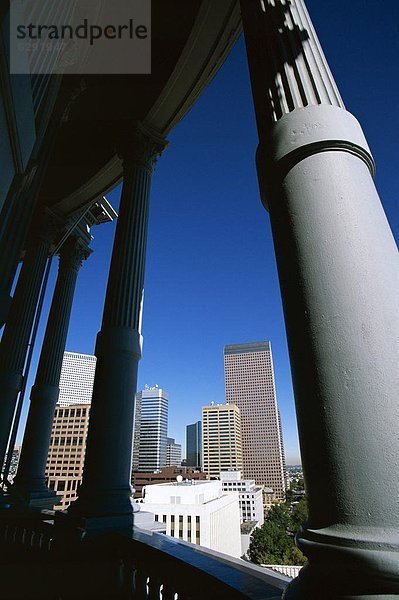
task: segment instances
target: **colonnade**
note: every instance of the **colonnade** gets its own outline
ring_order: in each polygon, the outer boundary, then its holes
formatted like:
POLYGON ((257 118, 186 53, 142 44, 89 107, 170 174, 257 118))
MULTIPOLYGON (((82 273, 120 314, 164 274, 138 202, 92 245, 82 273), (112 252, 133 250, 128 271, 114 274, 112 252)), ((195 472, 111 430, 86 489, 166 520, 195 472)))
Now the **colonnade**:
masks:
MULTIPOLYGON (((399 592, 399 497, 397 425, 399 421, 398 385, 399 343, 398 317, 398 253, 373 182, 374 162, 359 124, 344 106, 302 0, 242 0, 242 13, 259 135, 257 163, 261 197, 270 214, 279 273, 294 384, 302 458, 309 505, 309 520, 297 538, 310 563, 284 593, 286 599, 395 597, 399 592)), ((96 345, 97 361, 83 481, 78 500, 67 510, 72 520, 81 519, 86 527, 132 526, 135 518, 130 486, 133 415, 138 363, 141 356, 140 322, 151 177, 156 160, 166 145, 164 138, 143 123, 134 125, 118 149, 123 159, 124 181, 101 328, 96 345)), ((80 263, 89 252, 74 238, 61 250, 60 268, 31 400, 16 488, 28 504, 39 506, 51 500, 44 479, 44 469, 75 282, 80 263)), ((23 366, 39 285, 56 226, 47 219, 45 227, 32 233, 0 346, 0 457, 4 455, 23 366)))

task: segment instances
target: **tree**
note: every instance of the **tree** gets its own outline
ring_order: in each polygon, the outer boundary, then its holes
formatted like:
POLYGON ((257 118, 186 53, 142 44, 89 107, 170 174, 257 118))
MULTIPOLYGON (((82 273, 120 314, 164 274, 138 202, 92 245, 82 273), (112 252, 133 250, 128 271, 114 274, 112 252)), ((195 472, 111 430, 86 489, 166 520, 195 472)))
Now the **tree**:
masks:
POLYGON ((271 522, 276 524, 280 527, 285 531, 291 524, 291 516, 289 508, 286 504, 274 504, 269 510, 266 517, 266 521, 271 522))
POLYGON ((308 517, 308 509, 307 502, 306 498, 302 498, 294 508, 291 515, 291 530, 295 532, 299 531, 300 527, 307 521, 308 517))
POLYGON ((294 537, 295 533, 299 530, 301 524, 307 520, 307 504, 306 500, 301 500, 291 513, 288 504, 280 504, 272 506, 267 515, 264 525, 253 532, 248 554, 251 561, 257 564, 275 564, 298 565, 306 564, 307 560, 300 550, 295 546, 294 537))
POLYGON ((281 526, 274 522, 266 521, 262 527, 255 530, 252 535, 249 550, 249 557, 251 561, 257 564, 282 564, 284 555, 289 551, 292 541, 281 526))
POLYGON ((299 549, 293 544, 285 553, 283 557, 283 564, 288 565, 293 565, 298 566, 307 564, 307 559, 299 549))
POLYGON ((289 505, 293 502, 295 498, 295 494, 293 488, 289 488, 291 489, 287 489, 285 493, 285 503, 289 505))

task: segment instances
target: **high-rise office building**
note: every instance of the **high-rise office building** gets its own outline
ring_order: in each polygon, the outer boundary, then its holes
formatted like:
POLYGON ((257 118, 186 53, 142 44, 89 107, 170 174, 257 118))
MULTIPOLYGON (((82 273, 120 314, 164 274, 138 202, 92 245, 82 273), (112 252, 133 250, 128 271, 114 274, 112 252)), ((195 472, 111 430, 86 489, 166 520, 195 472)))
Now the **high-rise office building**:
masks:
POLYGON ((54 509, 66 509, 77 497, 77 490, 82 480, 90 410, 90 406, 86 403, 67 406, 56 406, 45 474, 48 480, 48 486, 63 498, 59 504, 54 509))
POLYGON ((136 394, 136 402, 134 431, 137 432, 138 438, 133 443, 133 463, 138 470, 147 472, 159 469, 166 465, 167 441, 168 413, 168 396, 167 392, 156 385, 153 387, 146 385, 144 390, 140 391, 136 394))
POLYGON ((63 406, 68 406, 72 404, 90 404, 91 402, 96 364, 96 356, 73 352, 64 352, 60 381, 60 392, 58 401, 58 405, 63 406))
POLYGON ((211 477, 215 477, 219 476, 220 472, 231 469, 242 470, 242 450, 240 413, 239 409, 235 404, 227 403, 226 405, 218 404, 213 404, 202 407, 202 446, 203 462, 202 467, 204 472, 211 477))
POLYGON ((273 489, 276 498, 283 498, 285 491, 285 465, 282 435, 276 396, 271 346, 268 341, 225 346, 224 351, 224 358, 226 397, 226 401, 235 404, 240 408, 241 418, 243 461, 243 475, 245 479, 254 479, 257 484, 261 484, 273 489))
POLYGON ((181 444, 177 444, 173 438, 167 438, 166 466, 180 466, 182 458, 181 453, 181 444))
POLYGON ((89 419, 96 363, 96 356, 73 352, 64 352, 60 381, 60 393, 54 416, 46 469, 46 475, 49 487, 57 492, 62 499, 55 509, 66 509, 77 497, 77 490, 82 480, 89 419))
POLYGON ((132 472, 138 471, 139 467, 140 436, 141 420, 141 404, 142 406, 141 394, 139 391, 135 396, 134 412, 133 435, 132 460, 132 472))
POLYGON ((201 421, 197 421, 196 423, 190 424, 186 426, 186 462, 188 466, 200 467, 202 463, 202 450, 201 448, 202 438, 201 421))

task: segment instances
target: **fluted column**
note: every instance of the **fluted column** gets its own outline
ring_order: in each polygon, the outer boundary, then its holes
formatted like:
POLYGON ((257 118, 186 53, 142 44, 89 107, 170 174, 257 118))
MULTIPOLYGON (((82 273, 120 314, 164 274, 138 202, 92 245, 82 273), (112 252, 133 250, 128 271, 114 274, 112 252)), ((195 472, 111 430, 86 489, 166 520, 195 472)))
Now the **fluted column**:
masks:
POLYGON ((15 275, 23 246, 32 218, 37 201, 40 189, 39 181, 37 169, 34 168, 36 175, 29 183, 25 182, 24 189, 19 192, 13 202, 7 217, 2 225, 3 230, 0 235, 0 328, 6 322, 12 300, 11 295, 11 291, 15 275))
POLYGON ((22 383, 22 375, 30 336, 43 277, 44 271, 55 229, 52 221, 46 218, 35 230, 28 245, 11 306, 8 319, 3 334, 0 345, 0 466, 3 464, 17 399, 22 383))
POLYGON ((302 458, 309 505, 309 520, 296 540, 310 562, 288 588, 284 597, 307 599, 392 598, 399 595, 399 480, 395 475, 399 461, 398 427, 399 351, 399 265, 397 249, 373 182, 373 159, 357 120, 344 107, 302 0, 242 0, 242 10, 260 142, 257 154, 258 175, 263 202, 270 212, 282 294, 294 387, 302 458))
POLYGON ((53 505, 56 494, 47 488, 45 481, 45 471, 52 428, 55 406, 59 396, 59 385, 61 370, 77 277, 82 261, 91 253, 80 240, 73 237, 64 244, 60 252, 59 270, 45 333, 34 385, 31 391, 29 412, 26 425, 17 475, 11 493, 16 499, 32 506, 49 507, 53 505))
POLYGON ((58 120, 55 118, 48 127, 45 141, 41 142, 37 157, 32 162, 29 173, 24 175, 20 190, 15 192, 15 199, 9 199, 10 205, 9 209, 2 212, 2 218, 4 212, 4 218, 0 224, 0 328, 6 322, 12 299, 10 294, 18 265, 35 210, 38 205, 41 190, 56 138, 59 126, 58 120))
POLYGON ((92 401, 83 480, 78 499, 68 510, 69 514, 92 518, 90 522, 94 523, 96 517, 100 517, 98 523, 102 526, 109 524, 132 525, 133 507, 130 482, 131 470, 134 398, 136 390, 138 361, 141 357, 141 337, 139 329, 143 287, 151 177, 156 158, 165 146, 165 141, 139 124, 135 129, 131 141, 121 151, 124 162, 124 179, 106 295, 102 326, 97 338, 96 349, 97 362, 92 401))

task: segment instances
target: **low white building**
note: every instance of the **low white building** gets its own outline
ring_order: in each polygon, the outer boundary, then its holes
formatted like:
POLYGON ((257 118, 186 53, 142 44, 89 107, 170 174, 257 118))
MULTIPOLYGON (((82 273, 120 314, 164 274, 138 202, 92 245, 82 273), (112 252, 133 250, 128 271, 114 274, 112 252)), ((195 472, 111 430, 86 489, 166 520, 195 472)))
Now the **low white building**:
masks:
POLYGON ((264 524, 264 514, 262 486, 256 486, 254 480, 242 480, 240 471, 229 470, 220 472, 220 477, 223 492, 239 493, 239 502, 241 518, 241 522, 256 522, 259 527, 264 524))
POLYGON ((153 513, 156 521, 164 523, 166 534, 175 538, 196 544, 235 557, 241 557, 240 522, 240 515, 239 502, 237 493, 224 494, 221 481, 214 481, 190 480, 146 486, 143 490, 143 510, 153 513))

